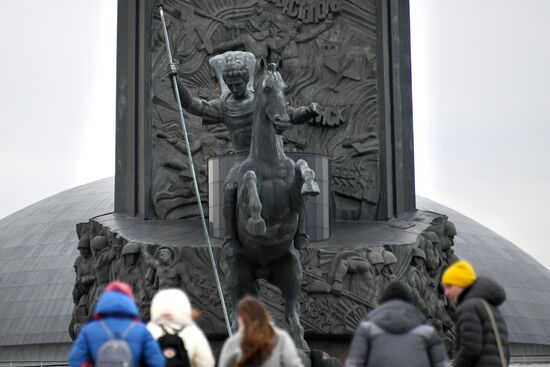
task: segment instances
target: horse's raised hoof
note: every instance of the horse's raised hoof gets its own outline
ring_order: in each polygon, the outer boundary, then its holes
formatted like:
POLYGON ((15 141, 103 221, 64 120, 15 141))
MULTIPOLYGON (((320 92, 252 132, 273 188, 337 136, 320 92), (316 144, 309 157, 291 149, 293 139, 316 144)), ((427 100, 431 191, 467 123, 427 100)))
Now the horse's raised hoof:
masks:
POLYGON ((317 182, 313 181, 309 182, 304 182, 301 189, 301 194, 304 195, 312 196, 316 196, 320 194, 320 190, 317 182))
POLYGON ((253 219, 254 218, 249 218, 247 222, 247 231, 253 235, 258 236, 264 235, 266 232, 266 228, 265 221, 261 218, 257 220, 253 219))

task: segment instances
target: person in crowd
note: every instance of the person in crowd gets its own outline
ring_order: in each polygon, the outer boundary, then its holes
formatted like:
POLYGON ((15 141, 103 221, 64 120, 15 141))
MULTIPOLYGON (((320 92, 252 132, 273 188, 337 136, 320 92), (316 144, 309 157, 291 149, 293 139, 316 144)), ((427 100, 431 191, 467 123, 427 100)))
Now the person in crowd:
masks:
POLYGON ((455 356, 454 367, 461 367, 480 366, 487 367, 508 365, 510 354, 507 326, 498 308, 505 300, 506 296, 503 288, 491 279, 476 276, 473 266, 468 261, 458 261, 449 266, 443 274, 441 282, 444 288, 445 296, 456 303, 455 323, 457 336, 455 346, 455 356))
POLYGON ((151 315, 151 320, 147 326, 149 330, 152 334, 159 342, 161 349, 167 360, 167 367, 171 365, 188 365, 192 367, 214 367, 215 361, 213 354, 207 339, 203 333, 194 321, 194 316, 198 314, 192 308, 189 300, 187 296, 182 290, 175 288, 169 288, 158 291, 153 298, 150 311, 151 315), (178 339, 175 343, 171 341, 166 337, 172 337, 175 336, 181 340, 183 344, 180 344, 178 339), (177 361, 187 358, 187 361, 177 361), (173 364, 171 358, 175 359, 173 364), (182 350, 182 345, 185 351, 182 350))
POLYGON ((98 301, 95 314, 92 321, 83 327, 73 345, 69 358, 69 367, 81 367, 85 365, 101 365, 97 361, 107 354, 104 347, 106 343, 114 339, 123 341, 130 350, 131 367, 138 367, 143 365, 149 367, 165 367, 165 361, 158 344, 146 327, 138 318, 139 314, 131 288, 127 283, 116 281, 108 284, 98 301))
POLYGON ((239 327, 238 331, 225 342, 220 357, 218 367, 239 367, 250 366, 273 367, 303 367, 303 363, 289 334, 285 331, 273 325, 269 314, 261 302, 251 296, 246 296, 239 302, 237 312, 239 327))
POLYGON ((369 313, 359 325, 353 338, 349 354, 345 362, 345 367, 395 367, 407 366, 412 367, 446 367, 450 366, 442 340, 435 329, 421 312, 413 305, 413 301, 405 286, 400 281, 391 281, 384 290, 379 300, 379 306, 369 313))

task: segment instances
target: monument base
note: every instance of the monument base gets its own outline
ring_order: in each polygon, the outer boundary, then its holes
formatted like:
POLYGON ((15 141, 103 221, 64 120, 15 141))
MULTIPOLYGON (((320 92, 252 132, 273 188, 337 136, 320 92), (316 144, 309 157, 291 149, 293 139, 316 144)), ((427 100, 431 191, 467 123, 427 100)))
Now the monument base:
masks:
MULTIPOLYGON (((385 222, 375 221, 345 221, 332 223, 332 237, 325 242, 311 243, 309 247, 300 251, 303 273, 302 291, 300 296, 301 320, 307 338, 313 342, 317 340, 323 345, 333 338, 347 340, 352 336, 358 323, 377 303, 378 296, 385 285, 393 279, 400 279, 406 282, 411 270, 411 261, 414 249, 423 246, 420 236, 428 230, 434 232, 445 223, 447 217, 432 212, 418 211, 406 217, 385 222)), ((173 221, 159 220, 142 220, 119 214, 109 214, 92 218, 89 223, 91 233, 106 236, 116 255, 111 265, 113 274, 126 274, 120 269, 125 267, 120 250, 127 241, 141 243, 141 258, 138 262, 144 276, 149 278, 145 291, 135 290, 143 298, 151 297, 160 285, 179 286, 188 293, 193 305, 203 314, 197 322, 209 337, 220 338, 226 337, 226 329, 211 262, 199 219, 192 219, 173 221), (165 247, 173 249, 174 258, 171 264, 152 266, 148 259, 154 259, 159 249, 165 247)), ((259 297, 267 306, 277 324, 285 327, 284 314, 284 303, 279 290, 261 279, 259 289, 259 297)), ((217 266, 223 285, 224 281, 223 267, 220 263, 222 240, 212 239, 217 266)), ((231 303, 228 291, 224 290, 226 303, 231 303)), ((150 299, 142 299, 144 307, 148 307, 150 299)), ((434 242, 431 249, 442 246, 434 242)), ((344 354, 334 351, 338 355, 344 354)))
MULTIPOLYGON (((310 352, 311 366, 314 367, 341 367, 347 356, 351 342, 351 337, 345 338, 333 338, 329 340, 323 340, 308 338, 306 336, 306 340, 311 350, 310 352)), ((226 338, 209 338, 209 343, 216 358, 217 361, 226 338)))

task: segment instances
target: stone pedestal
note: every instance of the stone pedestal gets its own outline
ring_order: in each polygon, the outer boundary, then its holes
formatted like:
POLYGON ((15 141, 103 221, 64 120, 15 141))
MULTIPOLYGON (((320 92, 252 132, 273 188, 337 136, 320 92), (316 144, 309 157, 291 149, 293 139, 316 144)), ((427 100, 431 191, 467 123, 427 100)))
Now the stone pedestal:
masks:
MULTIPOLYGON (((383 274, 377 274, 373 268, 355 270, 338 274, 340 263, 351 259, 372 266, 374 255, 381 256, 390 251, 397 259, 394 267, 395 276, 405 282, 414 249, 419 247, 420 239, 428 229, 432 233, 444 217, 438 214, 418 211, 412 214, 407 219, 384 222, 375 221, 334 222, 331 239, 313 244, 300 252, 304 275, 300 300, 301 308, 301 320, 308 340, 324 342, 351 338, 359 321, 375 306, 379 289, 386 283, 383 274), (377 289, 365 289, 360 286, 367 271, 375 277, 377 289), (343 282, 343 288, 338 291, 333 288, 338 276, 343 282)), ((198 322, 207 335, 214 338, 223 338, 226 334, 221 305, 216 289, 212 268, 200 221, 193 219, 177 221, 143 220, 121 214, 107 214, 90 220, 91 231, 106 236, 115 252, 117 247, 128 241, 139 242, 142 247, 141 265, 145 274, 150 266, 143 260, 145 252, 152 257, 160 246, 167 246, 174 249, 176 262, 183 264, 182 270, 189 283, 180 285, 189 295, 195 308, 201 311, 202 315, 198 322)), ((260 281, 260 299, 267 305, 277 324, 284 326, 284 303, 278 289, 264 281, 260 281)), ((220 275, 223 281, 223 273, 220 266, 221 240, 213 239, 214 254, 220 275)), ((115 258, 111 267, 121 266, 115 258)), ((153 294, 156 289, 149 289, 148 293, 153 294)), ((226 300, 230 301, 226 291, 226 300)))

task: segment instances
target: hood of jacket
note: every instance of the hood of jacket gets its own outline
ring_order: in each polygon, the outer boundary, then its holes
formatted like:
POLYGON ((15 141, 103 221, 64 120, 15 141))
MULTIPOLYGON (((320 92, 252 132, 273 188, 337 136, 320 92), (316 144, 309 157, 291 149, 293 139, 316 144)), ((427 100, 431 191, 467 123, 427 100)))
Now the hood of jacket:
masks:
POLYGON ((459 304, 469 299, 478 298, 483 299, 495 307, 501 305, 505 301, 506 297, 503 287, 498 284, 494 281, 488 278, 479 277, 474 283, 473 285, 463 291, 459 298, 458 303, 459 304))
POLYGON ((130 318, 138 317, 139 313, 138 309, 134 301, 129 297, 119 292, 115 291, 109 291, 103 293, 100 297, 96 309, 96 314, 100 316, 126 316, 130 318))
POLYGON ((185 293, 179 289, 163 289, 156 293, 152 300, 150 311, 151 315, 151 321, 156 324, 160 325, 175 326, 185 326, 193 323, 191 305, 189 299, 185 293))
POLYGON ((401 334, 406 333, 418 326, 426 323, 428 321, 423 314, 412 304, 399 300, 393 300, 384 303, 369 313, 366 319, 389 333, 396 334, 401 334))

